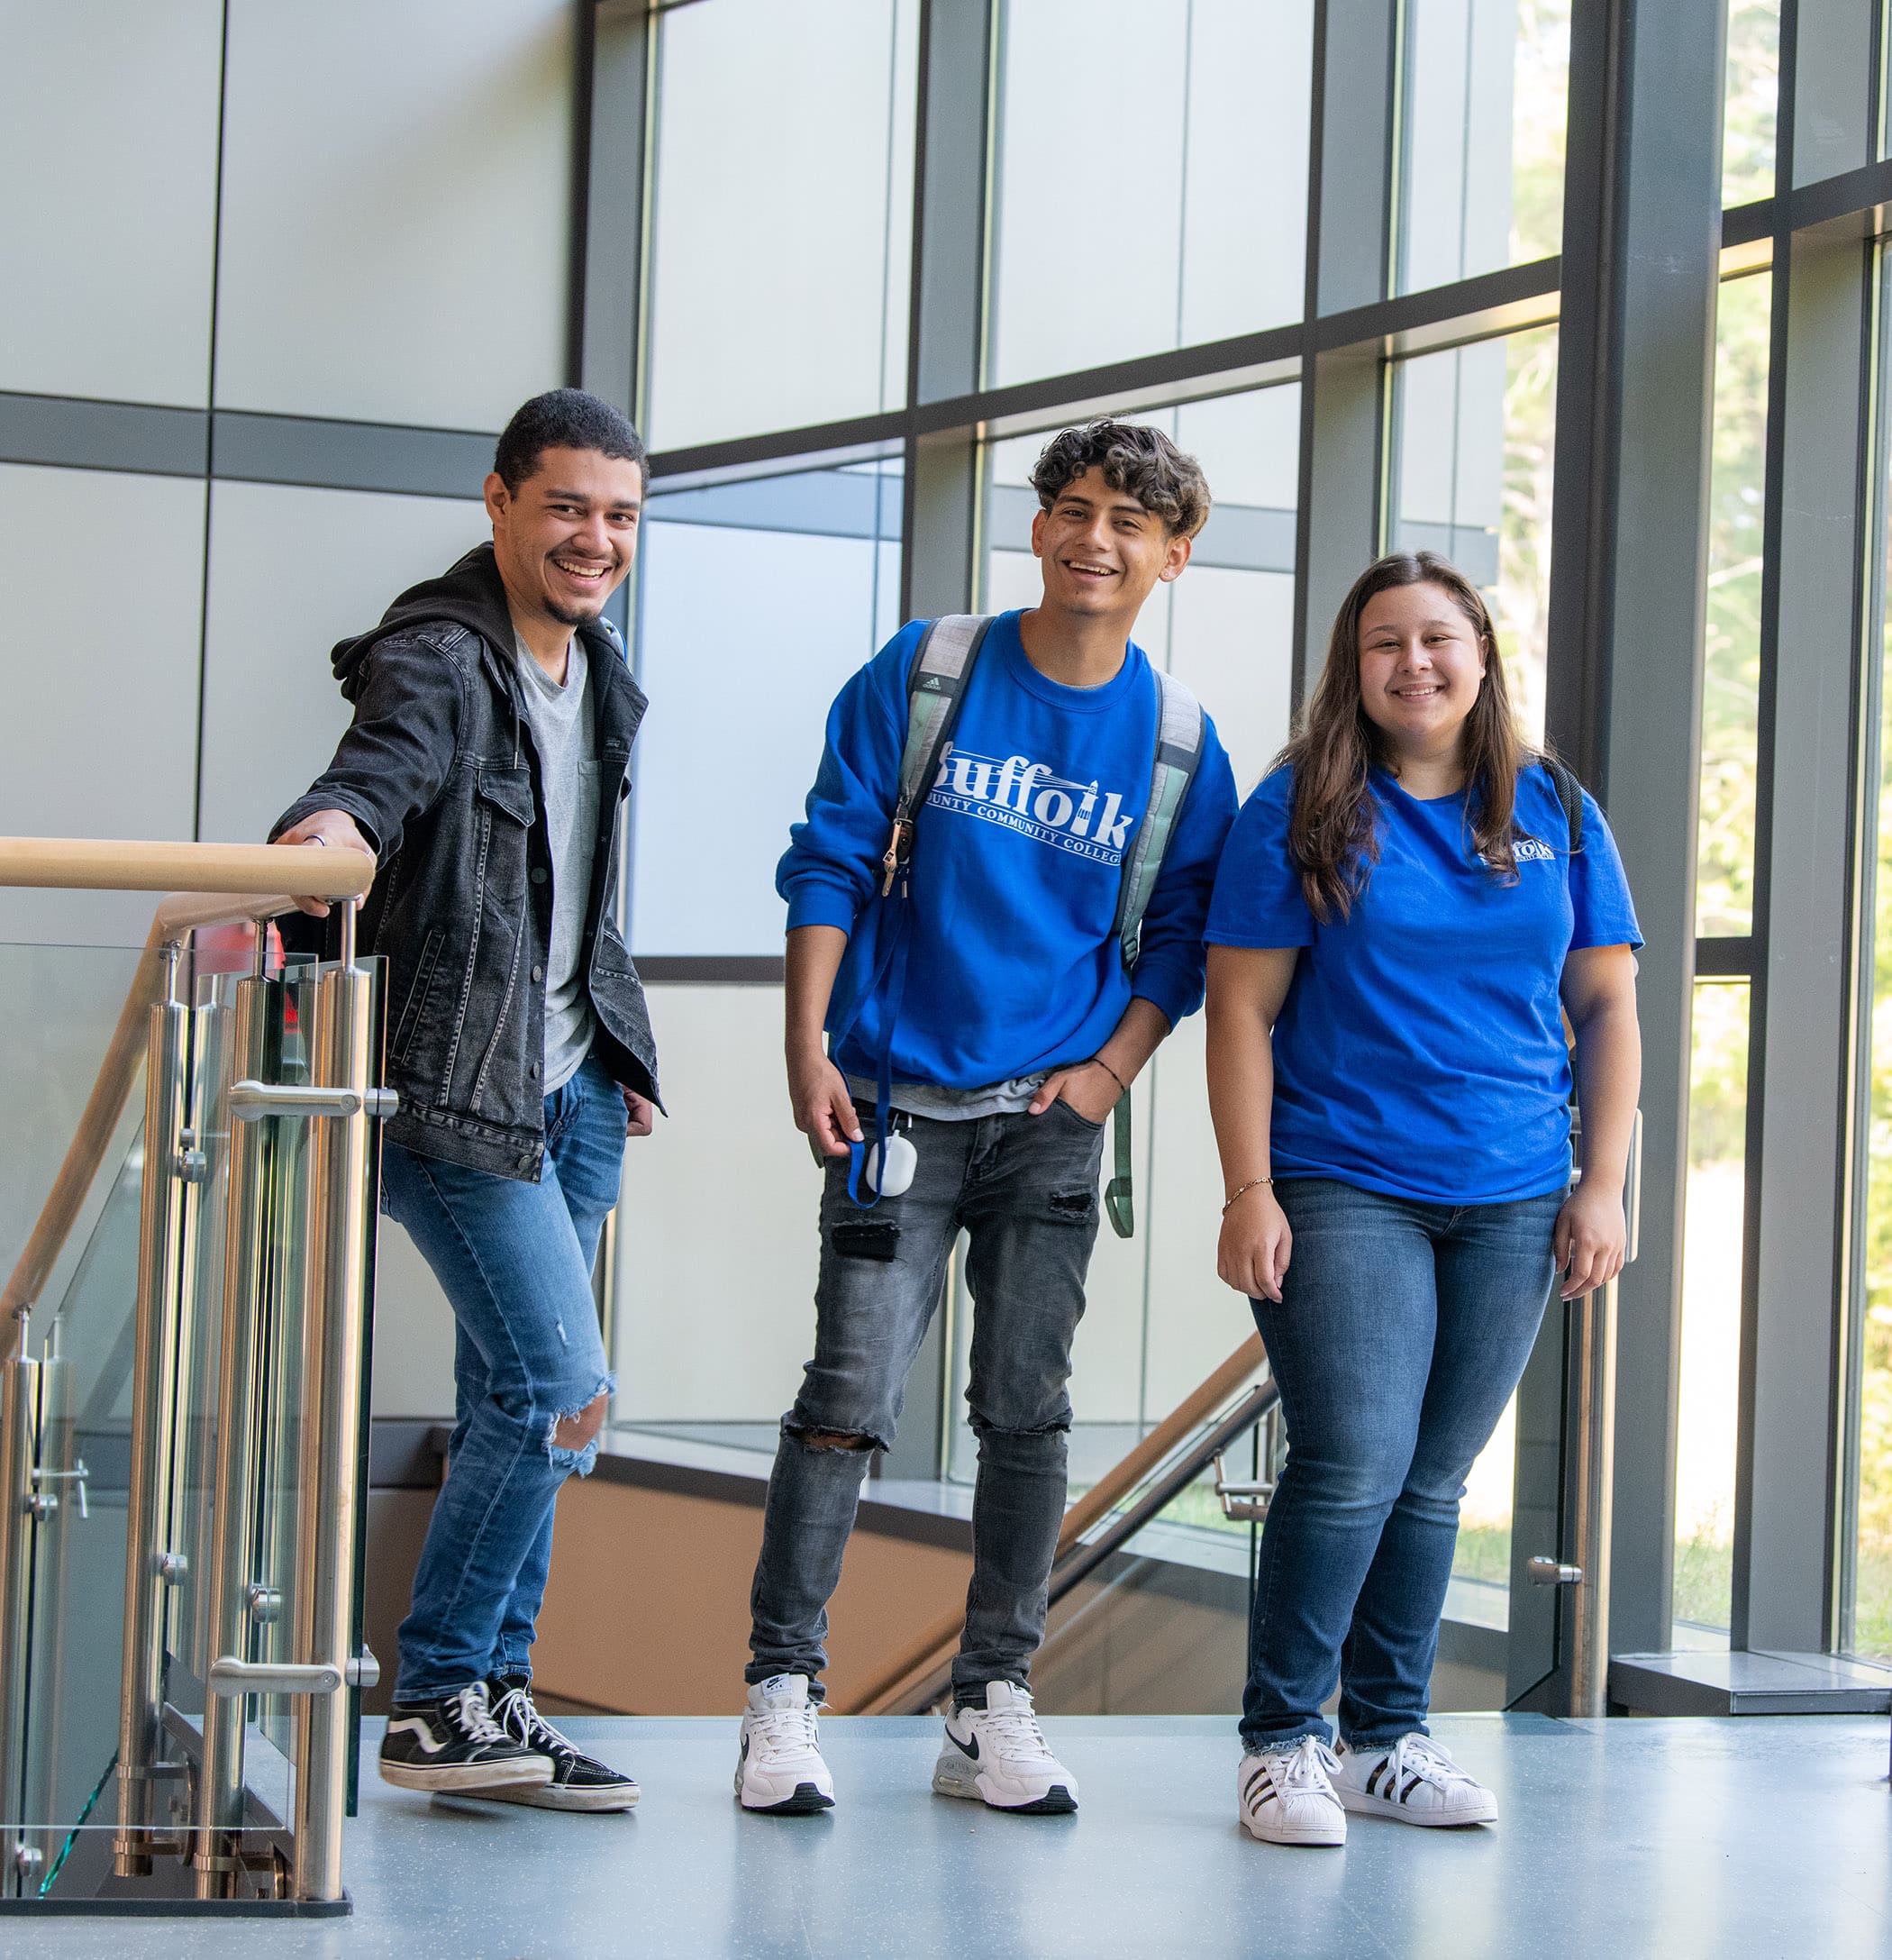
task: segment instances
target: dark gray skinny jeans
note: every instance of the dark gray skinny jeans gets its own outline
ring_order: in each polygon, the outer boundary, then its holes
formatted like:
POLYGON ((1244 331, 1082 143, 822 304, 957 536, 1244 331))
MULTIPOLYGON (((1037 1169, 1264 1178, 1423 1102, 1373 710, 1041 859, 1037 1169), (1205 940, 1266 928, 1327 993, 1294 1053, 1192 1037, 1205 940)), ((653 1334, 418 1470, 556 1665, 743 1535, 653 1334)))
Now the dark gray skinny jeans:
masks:
MULTIPOLYGON (((909 1190, 863 1210, 848 1198, 846 1158, 829 1161, 822 1209, 815 1353, 794 1407, 783 1419, 752 1591, 750 1684, 787 1672, 806 1674, 819 1700, 829 1600, 839 1581, 866 1465, 861 1450, 810 1446, 810 1436, 863 1436, 886 1448, 894 1441, 906 1377, 941 1298, 947 1261, 961 1227, 969 1235, 966 1274, 975 1309, 967 1400, 979 1454, 972 1517, 974 1561, 962 1645, 952 1666, 955 1696, 978 1702, 993 1679, 1024 1685, 1045 1626, 1047 1584, 1066 1501, 1070 1354, 1096 1231, 1103 1130, 1060 1100, 1040 1116, 1002 1115, 962 1122, 913 1118, 917 1169, 909 1190)), ((873 1135, 873 1108, 859 1107, 863 1130, 873 1135)))

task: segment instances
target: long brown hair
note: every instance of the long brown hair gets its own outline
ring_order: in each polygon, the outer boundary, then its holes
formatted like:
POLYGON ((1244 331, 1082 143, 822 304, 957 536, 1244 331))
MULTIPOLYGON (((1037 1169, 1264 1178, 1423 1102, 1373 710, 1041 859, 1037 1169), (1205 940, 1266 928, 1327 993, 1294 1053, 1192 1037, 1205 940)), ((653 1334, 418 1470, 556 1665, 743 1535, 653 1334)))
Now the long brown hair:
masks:
POLYGON ((1276 761, 1294 771, 1294 798, 1287 840, 1307 903, 1317 920, 1349 917, 1352 902, 1364 889, 1380 852, 1369 770, 1375 764, 1397 774, 1390 744, 1364 708, 1360 682, 1360 622, 1367 604, 1382 591, 1428 583, 1444 590, 1476 629, 1486 656, 1484 678, 1462 733, 1469 814, 1473 844, 1500 883, 1515 883, 1514 811, 1517 774, 1534 756, 1516 734, 1496 635, 1488 610, 1476 588, 1448 560, 1429 551, 1388 553, 1369 567, 1353 584, 1336 615, 1323 674, 1296 735, 1276 761))

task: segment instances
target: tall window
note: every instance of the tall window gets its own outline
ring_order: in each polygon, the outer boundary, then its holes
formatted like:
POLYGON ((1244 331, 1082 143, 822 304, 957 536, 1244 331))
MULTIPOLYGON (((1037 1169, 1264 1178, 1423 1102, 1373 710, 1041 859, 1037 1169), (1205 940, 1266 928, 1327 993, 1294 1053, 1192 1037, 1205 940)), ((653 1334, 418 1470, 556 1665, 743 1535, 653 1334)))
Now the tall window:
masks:
POLYGON ((1704 683, 1696 930, 1701 936, 1741 935, 1751 931, 1766 437, 1771 275, 1727 280, 1720 289, 1717 321, 1704 683))
POLYGON ((898 625, 902 471, 896 460, 791 473, 679 492, 653 488, 641 554, 638 643, 640 680, 659 707, 640 735, 631 889, 632 946, 645 956, 768 956, 780 953, 786 911, 774 890, 774 871, 821 757, 825 713, 834 692, 898 625))
POLYGON ((1776 131, 1778 90, 1780 0, 1729 0, 1724 116, 1723 203, 1731 207, 1770 196, 1774 191, 1776 131))
POLYGON ((1079 369, 1297 320, 1302 315, 1313 0, 1001 0, 987 382, 993 385, 1079 369))
POLYGON ((1406 0, 1401 17, 1403 51, 1394 290, 1421 290, 1552 255, 1560 250, 1569 48, 1569 0, 1406 0))
POLYGON ((815 424, 901 406, 905 392, 918 0, 825 0, 819 7, 783 6, 778 0, 716 0, 665 12, 658 27, 659 99, 653 215, 649 439, 659 451, 768 430, 815 424), (845 103, 844 114, 817 106, 845 103))
POLYGON ((1394 368, 1388 544, 1397 550, 1430 549, 1449 557, 1483 593, 1493 615, 1521 728, 1531 742, 1543 739, 1557 353, 1556 328, 1545 326, 1402 361, 1394 368))

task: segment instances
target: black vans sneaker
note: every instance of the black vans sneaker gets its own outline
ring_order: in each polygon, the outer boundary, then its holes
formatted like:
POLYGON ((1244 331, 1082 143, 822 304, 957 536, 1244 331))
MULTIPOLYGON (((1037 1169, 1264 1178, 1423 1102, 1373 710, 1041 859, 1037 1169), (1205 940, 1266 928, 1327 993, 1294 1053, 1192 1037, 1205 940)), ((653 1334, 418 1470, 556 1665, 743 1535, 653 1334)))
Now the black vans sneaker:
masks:
POLYGON ((554 1773, 549 1755, 515 1741, 492 1718, 487 1684, 481 1681, 431 1701, 394 1703, 378 1755, 381 1778, 401 1787, 429 1791, 478 1791, 487 1794, 546 1783, 554 1773))
POLYGON ((510 1739, 551 1762, 550 1782, 479 1791, 475 1794, 544 1808, 574 1811, 621 1811, 634 1808, 641 1793, 635 1781, 580 1751, 538 1712, 532 1698, 529 1675, 516 1674, 492 1676, 487 1684, 491 1697, 493 1718, 510 1739))

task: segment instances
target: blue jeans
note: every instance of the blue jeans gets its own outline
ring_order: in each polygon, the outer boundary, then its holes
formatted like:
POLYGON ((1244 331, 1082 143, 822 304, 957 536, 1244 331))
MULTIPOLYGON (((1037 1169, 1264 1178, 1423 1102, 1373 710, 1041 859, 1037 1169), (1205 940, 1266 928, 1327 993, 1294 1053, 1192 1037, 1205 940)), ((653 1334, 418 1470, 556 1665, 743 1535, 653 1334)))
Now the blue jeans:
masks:
POLYGON ((544 1102, 546 1153, 539 1182, 521 1182, 385 1144, 382 1169, 382 1208, 408 1230, 456 1313, 456 1418, 446 1478, 431 1518, 414 1582, 411 1612, 399 1628, 400 1663, 394 1694, 404 1701, 433 1699, 498 1672, 528 1673, 535 1622, 550 1568, 556 1493, 570 1472, 589 1472, 597 1445, 574 1452, 553 1440, 556 1425, 615 1388, 604 1352, 590 1277, 604 1219, 618 1199, 627 1119, 620 1090, 593 1056, 544 1102))
MULTIPOLYGON (((972 1516, 973 1564, 964 1635, 951 1670, 956 1699, 983 1702, 984 1683, 1002 1678, 1023 1687, 1044 1630, 1048 1581, 1065 1508, 1071 1351, 1099 1221, 1098 1179, 1104 1130, 1060 1100, 1040 1116, 1007 1114, 965 1121, 912 1119, 918 1166, 909 1190, 862 1210, 848 1198, 848 1160, 829 1161, 823 1206, 815 1349, 795 1406, 785 1418, 766 1502, 763 1541, 752 1585, 750 1682, 801 1672, 819 1702, 829 1600, 838 1582, 871 1445, 892 1445, 908 1372, 941 1299, 948 1258, 962 1226, 969 1235, 966 1273, 975 1308, 967 1399, 979 1454, 972 1516), (822 1446, 822 1438, 851 1439, 853 1447, 822 1446)), ((860 1105, 861 1126, 872 1135, 874 1109, 860 1105)))
POLYGON ((1251 1302, 1279 1388, 1289 1444, 1260 1542, 1241 1736, 1251 1751, 1333 1734, 1318 1710, 1340 1682, 1340 1730, 1351 1745, 1381 1747, 1425 1727, 1428 1689, 1452 1562, 1465 1477, 1495 1428, 1524 1369, 1553 1285, 1552 1232, 1564 1191, 1515 1202, 1461 1207, 1403 1200, 1325 1180, 1293 1179, 1275 1187, 1294 1235, 1282 1302, 1251 1302))

